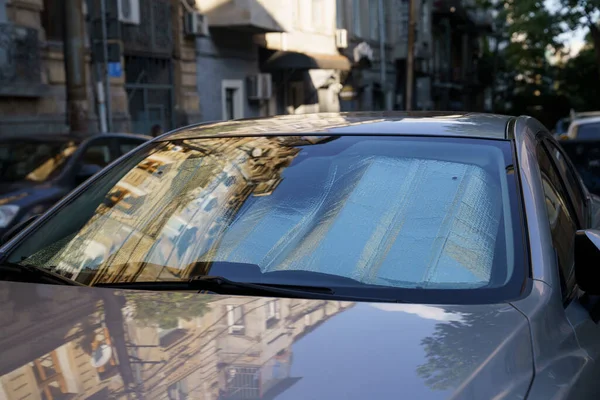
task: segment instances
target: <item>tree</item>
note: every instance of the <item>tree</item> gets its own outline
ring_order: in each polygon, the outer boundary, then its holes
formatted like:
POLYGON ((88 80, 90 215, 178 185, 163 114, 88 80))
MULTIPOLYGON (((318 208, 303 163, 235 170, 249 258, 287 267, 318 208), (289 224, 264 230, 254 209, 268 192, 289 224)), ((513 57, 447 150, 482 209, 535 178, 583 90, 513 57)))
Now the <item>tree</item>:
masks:
POLYGON ((208 304, 210 301, 204 296, 200 296, 195 293, 153 292, 155 293, 130 293, 126 294, 127 302, 135 307, 134 319, 147 325, 157 326, 163 329, 169 329, 176 328, 180 319, 189 320, 201 316, 210 309, 208 304))
MULTIPOLYGON (((436 324, 434 331, 430 336, 424 338, 421 343, 425 351, 427 362, 417 367, 417 373, 432 390, 446 390, 458 387, 497 349, 499 344, 504 342, 514 327, 515 313, 499 312, 498 308, 486 311, 462 314, 461 320, 453 321, 446 321, 436 324)), ((456 310, 445 310, 452 315, 456 310)))
POLYGON ((600 13, 600 0, 560 0, 562 8, 557 12, 562 18, 568 29, 572 31, 583 28, 587 28, 589 30, 597 72, 600 75, 600 29, 597 22, 597 18, 600 13))
POLYGON ((564 63, 559 70, 558 89, 560 93, 566 96, 569 100, 573 109, 580 111, 590 111, 600 109, 600 98, 597 93, 600 93, 600 82, 598 79, 598 69, 596 56, 596 52, 591 43, 588 43, 576 56, 571 58, 564 63))
POLYGON ((512 105, 514 101, 513 97, 526 92, 535 93, 539 92, 538 96, 552 91, 554 71, 548 60, 548 54, 561 54, 564 45, 556 38, 563 32, 559 16, 546 8, 542 0, 479 0, 478 7, 491 11, 493 18, 494 31, 490 36, 491 40, 483 48, 483 59, 485 64, 491 67, 493 77, 492 93, 495 112, 514 113, 512 105))

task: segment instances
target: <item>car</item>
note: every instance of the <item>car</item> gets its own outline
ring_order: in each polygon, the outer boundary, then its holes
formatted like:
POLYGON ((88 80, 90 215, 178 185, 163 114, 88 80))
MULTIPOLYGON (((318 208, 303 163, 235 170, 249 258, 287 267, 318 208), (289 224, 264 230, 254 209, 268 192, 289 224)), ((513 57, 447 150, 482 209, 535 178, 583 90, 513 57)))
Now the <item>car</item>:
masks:
POLYGON ((6 393, 50 393, 111 398, 133 394, 140 398, 331 398, 600 399, 600 304, 600 279, 595 270, 600 261, 600 198, 589 193, 563 150, 546 128, 533 118, 470 113, 374 112, 292 115, 194 125, 165 134, 146 143, 92 177, 0 248, 0 314, 4 321, 0 336, 0 380, 6 393))
POLYGON ((573 121, 577 120, 581 120, 589 118, 600 117, 600 111, 576 112, 573 110, 571 110, 569 117, 559 119, 555 125, 554 134, 557 139, 564 138, 568 131, 569 126, 573 121))
POLYGON ((600 139, 600 116, 590 117, 578 119, 573 120, 570 124, 567 133, 560 138, 563 140, 571 140, 575 139, 584 140, 596 140, 600 139))
POLYGON ((4 235, 15 225, 45 211, 56 202, 85 180, 117 158, 147 141, 151 137, 135 134, 104 133, 85 136, 69 134, 52 135, 48 134, 1 136, 0 141, 0 236, 4 235))

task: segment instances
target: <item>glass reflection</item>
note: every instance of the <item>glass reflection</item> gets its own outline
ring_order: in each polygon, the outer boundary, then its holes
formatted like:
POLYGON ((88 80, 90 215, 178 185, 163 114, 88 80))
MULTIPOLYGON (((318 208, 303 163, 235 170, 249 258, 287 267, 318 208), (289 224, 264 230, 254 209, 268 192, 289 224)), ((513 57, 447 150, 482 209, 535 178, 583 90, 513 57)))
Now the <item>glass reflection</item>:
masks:
MULTIPOLYGON (((137 398, 259 399, 272 398, 290 387, 302 377, 291 377, 294 343, 314 328, 353 305, 349 303, 286 299, 224 298, 182 293, 140 293, 96 292, 83 297, 79 291, 66 291, 61 299, 55 293, 47 299, 42 293, 36 298, 18 299, 22 308, 13 314, 14 318, 0 332, 0 340, 5 344, 0 365, 0 395, 7 400, 15 400, 27 397, 43 399, 102 398, 124 399, 137 398), (26 340, 25 334, 33 335, 38 340, 26 340)), ((15 285, 6 299, 17 299, 19 290, 15 285)))

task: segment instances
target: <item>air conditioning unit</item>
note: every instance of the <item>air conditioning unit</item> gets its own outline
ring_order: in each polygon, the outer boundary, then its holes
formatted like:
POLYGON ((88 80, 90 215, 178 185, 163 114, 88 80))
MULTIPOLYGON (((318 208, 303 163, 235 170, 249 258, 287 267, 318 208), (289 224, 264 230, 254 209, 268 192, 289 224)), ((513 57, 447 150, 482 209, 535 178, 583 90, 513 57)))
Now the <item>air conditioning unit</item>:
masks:
POLYGON ((140 0, 117 0, 118 8, 119 21, 123 23, 129 24, 140 25, 140 0))
POLYGON ((346 29, 337 29, 335 33, 336 45, 337 48, 347 48, 348 46, 348 34, 346 29))
POLYGON ((208 21, 207 17, 203 14, 195 12, 186 12, 184 24, 185 34, 189 36, 209 36, 208 21))
POLYGON ((272 81, 271 74, 265 73, 261 73, 259 74, 247 77, 247 95, 249 100, 264 100, 269 99, 272 95, 272 81))

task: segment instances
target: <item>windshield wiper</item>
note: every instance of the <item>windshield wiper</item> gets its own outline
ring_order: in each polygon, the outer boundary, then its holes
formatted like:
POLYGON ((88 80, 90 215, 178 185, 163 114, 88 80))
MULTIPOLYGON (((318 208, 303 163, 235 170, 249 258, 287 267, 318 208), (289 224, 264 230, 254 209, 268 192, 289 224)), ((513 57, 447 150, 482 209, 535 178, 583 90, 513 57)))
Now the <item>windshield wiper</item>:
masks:
POLYGON ((356 301, 390 302, 390 299, 374 298, 368 298, 360 296, 336 295, 335 290, 331 288, 318 286, 305 286, 281 284, 263 284, 240 282, 230 280, 221 276, 205 276, 195 277, 186 281, 162 282, 130 282, 108 283, 99 283, 93 286, 135 290, 166 291, 191 290, 205 291, 222 294, 281 297, 308 299, 356 301))
POLYGON ((31 265, 24 265, 5 261, 0 263, 0 275, 1 279, 29 283, 44 283, 73 286, 86 286, 49 270, 43 267, 38 267, 31 265))

